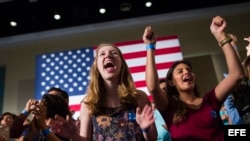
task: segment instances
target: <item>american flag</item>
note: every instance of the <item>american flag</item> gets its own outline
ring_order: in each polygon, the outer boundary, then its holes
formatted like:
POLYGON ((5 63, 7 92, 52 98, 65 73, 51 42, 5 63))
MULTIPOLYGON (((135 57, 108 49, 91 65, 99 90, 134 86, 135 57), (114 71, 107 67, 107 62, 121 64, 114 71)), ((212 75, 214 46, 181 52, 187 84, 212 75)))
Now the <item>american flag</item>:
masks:
MULTIPOLYGON (((36 99, 40 99, 46 92, 49 88, 53 87, 57 87, 62 89, 68 92, 69 96, 69 104, 72 110, 76 111, 74 117, 75 119, 79 114, 80 106, 80 102, 83 98, 85 94, 86 89, 88 85, 89 77, 89 71, 93 61, 95 54, 95 47, 86 47, 77 49, 51 53, 38 55, 36 59, 36 90, 35 95, 36 99)), ((125 42, 115 43, 121 50, 126 61, 129 67, 136 86, 137 88, 142 90, 149 94, 146 87, 145 78, 146 49, 145 45, 142 40, 137 40, 125 42)), ((156 61, 159 78, 164 78, 169 68, 174 61, 181 60, 183 59, 179 41, 177 36, 166 36, 157 38, 156 51, 156 61)))

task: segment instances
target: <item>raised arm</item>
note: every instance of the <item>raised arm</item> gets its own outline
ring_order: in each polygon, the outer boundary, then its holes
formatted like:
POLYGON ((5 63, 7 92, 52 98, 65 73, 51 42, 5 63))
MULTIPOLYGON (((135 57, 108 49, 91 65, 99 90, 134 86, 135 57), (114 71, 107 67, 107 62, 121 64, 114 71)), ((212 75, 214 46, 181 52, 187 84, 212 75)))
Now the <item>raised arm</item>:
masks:
POLYGON ((155 61, 155 50, 156 40, 156 36, 151 26, 147 26, 145 29, 143 36, 143 40, 146 45, 147 52, 146 65, 146 82, 147 88, 150 94, 153 96, 154 102, 158 110, 163 110, 167 108, 168 104, 167 94, 161 90, 159 83, 159 79, 155 61))
POLYGON ((225 33, 226 24, 227 24, 225 20, 221 17, 219 16, 217 16, 212 19, 212 22, 210 26, 210 29, 215 38, 219 44, 225 56, 225 58, 228 70, 228 76, 223 79, 216 87, 215 90, 215 94, 218 100, 222 101, 223 102, 233 89, 240 81, 243 77, 244 76, 243 69, 242 67, 239 59, 231 44, 230 43, 232 40, 232 38, 225 33))
POLYGON ((237 38, 234 34, 228 34, 228 37, 229 35, 232 39, 231 44, 233 47, 236 53, 239 58, 240 61, 241 59, 238 49, 237 44, 238 39, 237 38))
POLYGON ((20 115, 16 117, 16 118, 12 124, 10 128, 10 138, 19 138, 21 134, 24 130, 26 128, 23 124, 25 120, 31 111, 31 105, 36 105, 34 104, 38 103, 38 101, 34 99, 29 99, 26 103, 26 105, 24 109, 20 115))

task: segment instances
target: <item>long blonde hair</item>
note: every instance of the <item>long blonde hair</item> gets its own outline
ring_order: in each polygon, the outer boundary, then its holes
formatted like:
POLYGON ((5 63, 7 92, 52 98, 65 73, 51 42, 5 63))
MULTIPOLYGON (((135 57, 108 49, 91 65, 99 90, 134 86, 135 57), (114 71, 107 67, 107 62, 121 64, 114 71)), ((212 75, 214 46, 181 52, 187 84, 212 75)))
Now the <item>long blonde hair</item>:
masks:
MULTIPOLYGON (((101 114, 104 108, 105 108, 104 97, 106 95, 103 95, 106 91, 104 84, 104 81, 97 67, 97 61, 98 57, 96 54, 96 56, 90 70, 90 80, 86 95, 86 96, 83 102, 87 105, 88 105, 88 109, 90 110, 93 115, 100 114, 101 114)), ((100 49, 101 48, 105 46, 111 46, 116 48, 121 59, 122 64, 121 65, 121 70, 119 76, 118 86, 118 90, 120 101, 122 106, 126 108, 131 108, 131 106, 137 106, 137 104, 135 98, 136 91, 132 76, 125 60, 123 57, 122 53, 118 47, 113 44, 109 43, 103 43, 99 44, 96 50, 97 55, 100 49)))

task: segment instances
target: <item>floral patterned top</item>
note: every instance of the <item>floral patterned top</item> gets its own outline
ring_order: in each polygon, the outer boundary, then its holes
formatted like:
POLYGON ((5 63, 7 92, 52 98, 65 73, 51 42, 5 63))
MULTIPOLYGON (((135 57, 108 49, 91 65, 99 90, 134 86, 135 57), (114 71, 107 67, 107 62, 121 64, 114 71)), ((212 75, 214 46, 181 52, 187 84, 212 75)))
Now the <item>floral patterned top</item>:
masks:
POLYGON ((106 108, 105 114, 94 116, 92 117, 93 131, 93 140, 96 141, 144 141, 143 135, 138 124, 136 123, 135 116, 135 110, 128 110, 124 111, 120 107, 116 108, 106 108))

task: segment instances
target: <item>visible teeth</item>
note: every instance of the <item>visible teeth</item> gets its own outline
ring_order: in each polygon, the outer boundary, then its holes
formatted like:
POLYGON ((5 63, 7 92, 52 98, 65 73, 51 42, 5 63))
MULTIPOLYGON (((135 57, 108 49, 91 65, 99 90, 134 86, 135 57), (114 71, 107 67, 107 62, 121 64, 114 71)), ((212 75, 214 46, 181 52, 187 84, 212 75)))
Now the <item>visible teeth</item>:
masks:
POLYGON ((111 63, 113 66, 113 62, 110 60, 109 60, 105 62, 105 66, 106 65, 109 63, 111 63))
POLYGON ((107 63, 104 65, 105 68, 110 67, 114 67, 114 64, 111 62, 107 63))

